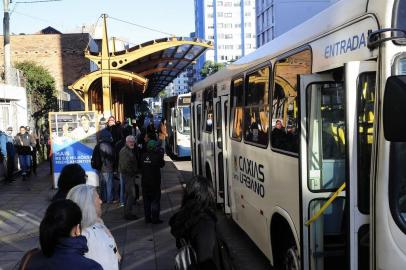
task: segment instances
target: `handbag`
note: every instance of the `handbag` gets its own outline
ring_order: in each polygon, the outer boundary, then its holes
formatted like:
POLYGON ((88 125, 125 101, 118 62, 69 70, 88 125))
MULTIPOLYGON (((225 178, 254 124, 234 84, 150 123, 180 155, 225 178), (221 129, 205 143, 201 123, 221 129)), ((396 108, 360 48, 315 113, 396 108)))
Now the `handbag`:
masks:
POLYGON ((177 254, 175 256, 175 270, 188 270, 193 269, 193 268, 197 263, 197 258, 196 253, 193 247, 192 246, 187 240, 183 238, 179 241, 181 246, 178 250, 177 254))

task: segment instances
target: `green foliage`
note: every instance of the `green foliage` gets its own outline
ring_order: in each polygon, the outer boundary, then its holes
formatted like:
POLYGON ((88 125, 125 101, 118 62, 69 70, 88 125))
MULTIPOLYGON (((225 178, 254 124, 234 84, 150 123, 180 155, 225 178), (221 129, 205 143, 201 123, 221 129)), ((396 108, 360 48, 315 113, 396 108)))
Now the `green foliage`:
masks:
POLYGON ((203 67, 200 72, 201 76, 204 78, 213 74, 222 68, 225 67, 225 64, 221 63, 216 63, 210 60, 205 62, 203 67))
POLYGON ((28 99, 31 104, 31 110, 32 116, 36 122, 43 117, 47 120, 48 112, 54 111, 58 111, 58 104, 56 94, 55 82, 54 79, 48 70, 34 62, 29 61, 25 61, 15 64, 16 68, 23 71, 26 78, 27 82, 26 86, 28 99))

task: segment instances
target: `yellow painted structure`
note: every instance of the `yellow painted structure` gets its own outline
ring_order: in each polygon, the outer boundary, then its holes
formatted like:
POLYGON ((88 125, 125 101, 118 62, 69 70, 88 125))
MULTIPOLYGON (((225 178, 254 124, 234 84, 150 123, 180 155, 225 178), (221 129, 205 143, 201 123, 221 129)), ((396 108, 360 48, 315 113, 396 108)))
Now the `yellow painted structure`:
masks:
MULTIPOLYGON (((102 111, 105 117, 112 115, 112 81, 119 82, 131 86, 133 90, 144 94, 148 87, 148 77, 165 72, 175 72, 170 75, 158 75, 165 78, 164 83, 169 84, 168 78, 177 77, 172 74, 179 74, 191 63, 207 49, 213 48, 211 42, 204 42, 197 39, 181 38, 173 37, 165 39, 155 40, 133 47, 123 51, 117 52, 115 46, 114 37, 112 52, 110 52, 107 30, 107 15, 103 13, 103 33, 100 52, 96 53, 86 50, 85 57, 95 63, 99 69, 80 78, 69 87, 80 99, 85 105, 85 111, 95 107, 89 101, 89 93, 96 80, 101 79, 102 111), (145 57, 159 53, 161 57, 150 59, 145 57), (165 56, 165 50, 173 50, 171 57, 165 56), (176 52, 182 55, 181 57, 175 57, 176 52), (146 58, 141 64, 136 62, 146 58), (162 66, 164 62, 166 66, 162 66), (171 65, 176 62, 176 65, 171 65)), ((154 82, 158 79, 154 78, 154 82)))

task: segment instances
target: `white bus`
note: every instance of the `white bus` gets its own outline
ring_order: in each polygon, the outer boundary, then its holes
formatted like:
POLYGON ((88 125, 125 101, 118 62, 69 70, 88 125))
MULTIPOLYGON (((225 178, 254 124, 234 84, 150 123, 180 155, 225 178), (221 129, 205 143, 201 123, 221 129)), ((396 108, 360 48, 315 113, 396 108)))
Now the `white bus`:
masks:
POLYGON ((194 173, 205 176, 213 181, 219 203, 224 204, 224 210, 250 237, 269 259, 271 264, 286 269, 332 270, 337 269, 405 269, 406 261, 406 0, 342 0, 309 20, 195 85, 192 91, 192 157, 194 173))
POLYGON ((163 117, 167 120, 167 125, 168 137, 166 141, 167 149, 169 152, 177 157, 190 157, 191 148, 190 137, 190 113, 191 93, 181 94, 180 95, 166 98, 162 101, 162 113, 163 117))

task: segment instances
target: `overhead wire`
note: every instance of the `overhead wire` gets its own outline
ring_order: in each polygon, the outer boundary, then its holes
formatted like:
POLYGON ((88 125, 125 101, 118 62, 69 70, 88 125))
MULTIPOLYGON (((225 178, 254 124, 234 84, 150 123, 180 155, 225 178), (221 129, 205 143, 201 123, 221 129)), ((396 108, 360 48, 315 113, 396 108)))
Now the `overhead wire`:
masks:
POLYGON ((138 24, 121 19, 109 16, 109 18, 120 22, 135 26, 141 28, 149 30, 155 32, 163 34, 170 36, 177 36, 171 33, 166 32, 149 27, 148 27, 138 24))

